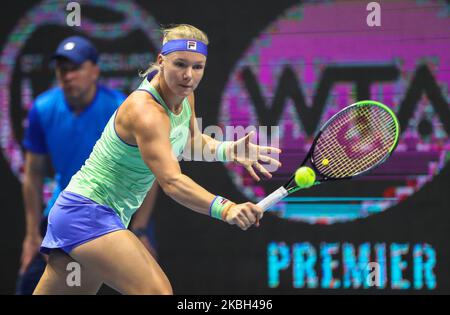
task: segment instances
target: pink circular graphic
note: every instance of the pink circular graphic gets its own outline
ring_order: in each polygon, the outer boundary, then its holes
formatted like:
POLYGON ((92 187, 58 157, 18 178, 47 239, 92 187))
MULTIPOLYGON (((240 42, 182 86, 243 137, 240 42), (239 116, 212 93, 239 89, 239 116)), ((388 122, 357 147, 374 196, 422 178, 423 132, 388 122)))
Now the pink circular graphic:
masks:
POLYGON ((412 195, 433 178, 443 168, 449 157, 450 114, 448 89, 450 81, 450 40, 448 33, 450 22, 448 5, 437 1, 384 1, 381 6, 381 27, 368 27, 366 2, 338 2, 301 4, 289 9, 266 29, 251 44, 232 72, 222 97, 219 123, 226 126, 279 126, 279 145, 283 152, 280 157, 283 166, 275 173, 273 179, 256 184, 242 168, 227 164, 228 172, 237 186, 250 200, 257 201, 285 183, 301 162, 311 144, 315 134, 328 118, 344 107, 362 99, 371 99, 387 104, 398 116, 402 130, 399 144, 394 154, 385 164, 363 177, 351 181, 324 185, 302 191, 273 207, 272 211, 284 218, 319 224, 329 224, 354 220, 384 211, 412 195))
MULTIPOLYGON (((81 7, 81 26, 71 27, 66 24, 66 19, 69 12, 66 10, 67 2, 61 1, 46 0, 35 6, 23 16, 9 36, 2 50, 0 60, 0 144, 2 152, 12 171, 22 181, 24 161, 19 139, 14 136, 13 127, 12 110, 14 106, 21 106, 27 111, 31 105, 33 98, 30 80, 26 78, 20 82, 21 94, 21 104, 12 101, 12 91, 14 87, 13 78, 15 69, 20 66, 20 70, 25 72, 36 63, 42 63, 42 56, 33 56, 21 57, 21 52, 34 34, 48 26, 56 26, 88 35, 92 38, 107 41, 119 40, 128 36, 134 31, 139 30, 146 36, 148 41, 155 47, 159 47, 160 37, 158 25, 154 19, 132 1, 124 1, 112 0, 107 2, 100 0, 93 0, 77 1, 81 7), (95 7, 113 12, 122 17, 120 22, 112 23, 101 23, 94 21, 87 15, 82 14, 87 6, 95 7)), ((102 53, 100 50, 100 65, 102 72, 115 69, 108 69, 120 64, 121 60, 117 61, 117 55, 111 54, 102 57, 102 53)), ((121 77, 109 78, 108 85, 113 88, 122 83, 125 79, 121 77)), ((46 200, 50 196, 53 183, 49 181, 46 187, 46 200)), ((150 59, 142 60, 147 63, 150 59)), ((139 79, 136 71, 135 78, 139 79)))

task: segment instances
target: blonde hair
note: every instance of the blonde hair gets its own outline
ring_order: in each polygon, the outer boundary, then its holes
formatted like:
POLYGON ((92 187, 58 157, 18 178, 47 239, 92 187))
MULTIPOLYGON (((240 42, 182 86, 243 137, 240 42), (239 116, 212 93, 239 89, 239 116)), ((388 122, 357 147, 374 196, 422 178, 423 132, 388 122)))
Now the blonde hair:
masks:
MULTIPOLYGON (((191 25, 187 24, 177 24, 175 25, 171 25, 168 27, 163 27, 161 30, 163 37, 163 46, 167 42, 171 40, 178 39, 193 39, 202 42, 208 46, 209 42, 207 35, 204 32, 197 28, 191 25)), ((148 68, 144 71, 139 73, 140 76, 143 77, 147 76, 148 74, 156 70, 159 71, 160 69, 159 65, 155 62, 151 62, 148 68)))

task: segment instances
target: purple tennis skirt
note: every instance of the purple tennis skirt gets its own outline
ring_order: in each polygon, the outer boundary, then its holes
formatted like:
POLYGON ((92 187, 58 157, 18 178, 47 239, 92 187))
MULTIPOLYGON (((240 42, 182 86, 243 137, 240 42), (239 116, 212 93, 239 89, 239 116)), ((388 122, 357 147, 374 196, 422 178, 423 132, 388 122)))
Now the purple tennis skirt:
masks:
POLYGON ((52 208, 49 214, 47 231, 40 248, 40 253, 49 254, 51 249, 61 249, 68 254, 76 247, 82 244, 114 231, 126 229, 117 213, 111 208, 107 206, 99 204, 90 199, 75 193, 67 191, 62 191, 52 208))

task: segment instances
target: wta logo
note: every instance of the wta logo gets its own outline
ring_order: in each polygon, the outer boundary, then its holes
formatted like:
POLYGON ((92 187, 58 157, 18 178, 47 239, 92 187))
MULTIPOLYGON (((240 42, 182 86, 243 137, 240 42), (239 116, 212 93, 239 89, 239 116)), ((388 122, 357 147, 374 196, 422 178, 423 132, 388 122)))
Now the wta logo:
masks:
MULTIPOLYGON (((450 27, 450 19, 446 13, 446 5, 422 6, 414 1, 383 2, 383 27, 369 29, 366 24, 365 3, 353 2, 309 3, 292 7, 264 30, 251 44, 233 70, 222 96, 219 123, 226 126, 279 126, 279 145, 283 152, 280 157, 283 166, 275 173, 273 178, 256 184, 240 167, 230 164, 226 166, 235 185, 251 200, 257 201, 284 184, 303 159, 320 127, 339 110, 359 100, 371 99, 385 104, 393 110, 398 117, 401 129, 400 141, 395 152, 385 164, 358 179, 315 187, 299 193, 272 207, 272 212, 283 218, 317 224, 330 224, 355 220, 385 211, 416 193, 439 173, 448 160, 450 145, 449 74, 450 56, 444 48, 450 44, 447 31, 450 27), (406 19, 401 17, 406 12, 414 12, 414 18, 406 19)), ((378 145, 374 144, 366 150, 376 150, 378 145)), ((347 153, 351 155, 354 149, 349 145, 347 153)), ((350 131, 344 128, 342 138, 350 131)))

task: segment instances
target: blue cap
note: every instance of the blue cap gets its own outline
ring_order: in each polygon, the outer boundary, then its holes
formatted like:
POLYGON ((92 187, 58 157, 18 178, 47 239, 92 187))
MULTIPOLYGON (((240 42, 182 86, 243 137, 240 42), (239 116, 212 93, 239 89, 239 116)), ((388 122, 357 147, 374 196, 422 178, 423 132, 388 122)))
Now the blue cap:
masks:
POLYGON ((97 63, 98 58, 98 54, 97 50, 91 42, 85 38, 80 36, 71 36, 62 41, 58 46, 57 50, 52 56, 52 60, 61 57, 66 58, 75 63, 79 65, 88 60, 90 60, 94 63, 97 63))

